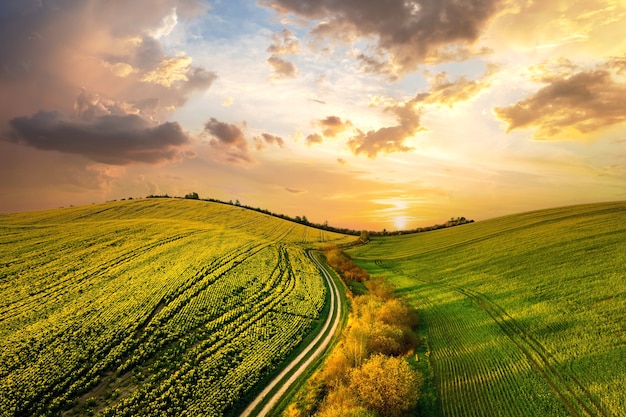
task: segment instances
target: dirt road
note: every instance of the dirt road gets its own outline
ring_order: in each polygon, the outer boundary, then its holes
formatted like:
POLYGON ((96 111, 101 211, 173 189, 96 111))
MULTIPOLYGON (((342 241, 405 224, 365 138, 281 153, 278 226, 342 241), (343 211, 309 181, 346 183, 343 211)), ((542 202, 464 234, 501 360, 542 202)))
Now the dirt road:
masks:
POLYGON ((339 296, 339 290, 327 271, 315 257, 309 252, 308 254, 311 259, 318 267, 328 285, 330 297, 330 307, 327 318, 320 332, 298 356, 284 368, 282 372, 271 381, 266 387, 250 404, 241 415, 241 417, 256 416, 266 416, 289 388, 302 374, 313 361, 322 354, 330 342, 340 322, 341 310, 341 299, 339 296))

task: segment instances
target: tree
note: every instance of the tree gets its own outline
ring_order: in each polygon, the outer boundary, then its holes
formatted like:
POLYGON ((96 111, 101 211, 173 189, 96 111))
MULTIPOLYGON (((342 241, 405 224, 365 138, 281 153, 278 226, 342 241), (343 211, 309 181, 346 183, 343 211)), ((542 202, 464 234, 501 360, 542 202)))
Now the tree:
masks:
POLYGON ((199 199, 199 196, 197 192, 193 192, 185 195, 185 199, 199 199))
POLYGON ((400 327, 379 322, 375 322, 371 329, 367 346, 367 351, 374 353, 378 353, 389 356, 397 356, 403 353, 404 349, 404 333, 400 327))
POLYGON ((367 288, 371 294, 384 300, 390 299, 394 297, 394 290, 393 285, 383 278, 378 277, 368 280, 365 284, 367 288))
POLYGON ((350 388, 356 393, 364 406, 375 411, 382 417, 394 417, 406 415, 416 405, 423 380, 421 373, 411 368, 404 358, 388 357, 379 354, 373 356, 360 368, 352 370, 350 388))
POLYGON ((363 405, 359 404, 359 397, 351 390, 347 387, 343 386, 329 392, 320 411, 317 415, 319 417, 375 417, 378 415, 371 410, 366 409, 363 405))
POLYGON ((351 369, 351 365, 342 346, 337 346, 325 363, 322 373, 323 378, 329 386, 333 387, 347 384, 349 371, 351 369))

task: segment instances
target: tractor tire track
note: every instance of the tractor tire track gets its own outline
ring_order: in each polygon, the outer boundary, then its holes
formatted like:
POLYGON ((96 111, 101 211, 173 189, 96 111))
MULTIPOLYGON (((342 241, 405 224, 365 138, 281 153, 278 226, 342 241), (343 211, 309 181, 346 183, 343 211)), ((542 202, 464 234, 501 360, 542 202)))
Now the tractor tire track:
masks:
POLYGON ((254 400, 249 405, 239 417, 257 416, 262 417, 267 416, 289 388, 303 373, 315 359, 319 357, 328 346, 339 324, 340 320, 342 306, 338 288, 326 270, 316 258, 308 251, 307 253, 310 258, 318 268, 326 281, 329 289, 330 297, 330 309, 326 320, 323 327, 318 334, 295 359, 286 366, 280 374, 276 376, 254 400))
MULTIPOLYGON (((589 391, 580 382, 575 376, 568 373, 559 372, 555 367, 558 363, 545 347, 503 308, 483 294, 473 290, 446 283, 421 279, 414 276, 413 278, 426 284, 445 288, 458 292, 469 299, 493 320, 507 337, 526 358, 529 362, 539 373, 572 415, 577 417, 590 416, 608 417, 612 416, 589 391)), ((381 260, 374 260, 375 264, 383 268, 389 269, 381 260)), ((404 275, 403 271, 391 268, 394 273, 404 275)))

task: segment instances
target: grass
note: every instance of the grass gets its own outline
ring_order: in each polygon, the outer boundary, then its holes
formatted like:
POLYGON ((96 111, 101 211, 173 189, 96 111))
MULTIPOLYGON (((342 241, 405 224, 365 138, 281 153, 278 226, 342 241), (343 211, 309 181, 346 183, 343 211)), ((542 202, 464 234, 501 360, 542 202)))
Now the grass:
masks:
POLYGON ((138 415, 188 412, 222 416, 280 364, 314 327, 323 309, 326 290, 319 272, 304 251, 330 242, 347 243, 355 238, 321 231, 242 208, 202 201, 175 199, 150 199, 27 213, 0 215, 0 415, 138 415))
POLYGON ((348 251, 355 261, 374 275, 385 275, 409 301, 419 309, 439 399, 439 409, 430 415, 459 416, 485 415, 518 416, 550 415, 603 416, 626 415, 626 332, 626 202, 615 202, 535 211, 422 234, 374 238, 371 243, 348 251))

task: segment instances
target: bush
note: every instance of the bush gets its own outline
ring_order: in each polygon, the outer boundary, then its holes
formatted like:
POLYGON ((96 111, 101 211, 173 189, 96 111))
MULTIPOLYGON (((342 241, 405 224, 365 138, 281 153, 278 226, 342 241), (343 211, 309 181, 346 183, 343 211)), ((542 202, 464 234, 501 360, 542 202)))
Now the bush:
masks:
POLYGON ((357 368, 352 371, 350 387, 358 396, 362 404, 369 409, 376 411, 381 417, 395 417, 404 415, 416 405, 423 380, 421 373, 411 368, 404 358, 389 357, 379 354, 371 357, 361 368, 357 368))

